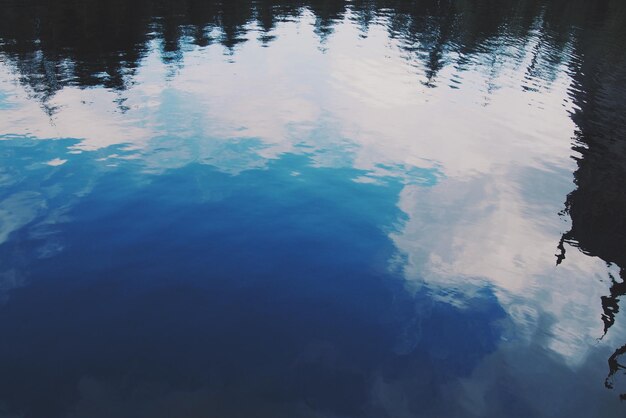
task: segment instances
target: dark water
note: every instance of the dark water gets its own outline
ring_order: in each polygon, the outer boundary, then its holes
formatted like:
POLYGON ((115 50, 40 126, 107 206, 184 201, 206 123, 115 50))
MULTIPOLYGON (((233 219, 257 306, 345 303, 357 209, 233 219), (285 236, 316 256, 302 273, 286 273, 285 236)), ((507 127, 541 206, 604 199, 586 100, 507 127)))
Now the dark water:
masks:
POLYGON ((626 292, 626 5, 623 1, 492 0, 357 1, 63 0, 0 0, 0 417, 625 417, 626 413, 626 321, 619 302, 626 292))

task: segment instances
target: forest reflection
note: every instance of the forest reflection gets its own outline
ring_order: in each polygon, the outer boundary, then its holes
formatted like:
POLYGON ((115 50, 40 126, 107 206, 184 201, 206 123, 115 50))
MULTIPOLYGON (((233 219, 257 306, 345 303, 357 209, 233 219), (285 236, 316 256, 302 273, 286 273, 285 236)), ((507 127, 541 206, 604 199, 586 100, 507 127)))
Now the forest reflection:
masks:
POLYGON ((408 60, 425 66, 424 82, 436 87, 438 73, 445 66, 457 66, 460 70, 475 65, 485 66, 489 71, 497 71, 503 59, 515 59, 515 49, 537 38, 533 59, 526 70, 531 90, 533 78, 548 81, 555 78, 559 63, 568 63, 574 72, 578 70, 588 49, 599 43, 609 48, 623 35, 619 19, 624 13, 621 1, 547 1, 525 0, 488 1, 439 0, 402 1, 218 1, 186 0, 178 1, 140 0, 130 3, 119 0, 63 0, 53 6, 43 0, 3 1, 0 16, 3 22, 0 32, 2 59, 13 64, 20 71, 21 80, 44 100, 65 85, 96 86, 123 89, 132 82, 133 75, 148 51, 148 41, 159 40, 162 59, 167 62, 180 61, 186 45, 207 46, 216 43, 223 45, 227 53, 232 53, 252 35, 269 45, 274 38, 273 31, 278 22, 296 19, 304 13, 313 13, 315 30, 321 43, 333 33, 334 26, 347 18, 361 29, 362 36, 367 36, 370 25, 384 25, 392 38, 400 39, 408 60), (589 42, 584 39, 588 32, 603 27, 606 39, 589 42))

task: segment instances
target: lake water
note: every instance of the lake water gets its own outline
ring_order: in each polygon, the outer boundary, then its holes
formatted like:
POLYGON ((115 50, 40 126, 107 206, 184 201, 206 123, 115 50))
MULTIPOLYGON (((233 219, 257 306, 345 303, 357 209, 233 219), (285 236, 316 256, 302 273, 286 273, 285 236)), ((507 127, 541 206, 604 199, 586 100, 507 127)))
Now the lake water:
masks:
POLYGON ((626 319, 619 303, 626 293, 626 3, 619 0, 582 1, 506 0, 341 1, 79 0, 0 0, 0 418, 229 417, 624 417, 626 411, 626 319))

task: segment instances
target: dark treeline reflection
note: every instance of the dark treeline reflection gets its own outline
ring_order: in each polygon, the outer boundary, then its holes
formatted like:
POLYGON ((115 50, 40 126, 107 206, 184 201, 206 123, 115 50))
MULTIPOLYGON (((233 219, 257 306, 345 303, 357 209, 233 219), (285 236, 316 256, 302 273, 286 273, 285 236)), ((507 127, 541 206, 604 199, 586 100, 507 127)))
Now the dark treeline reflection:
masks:
POLYGON ((511 0, 499 1, 439 0, 399 1, 381 0, 359 1, 282 1, 140 0, 129 2, 118 0, 64 0, 53 3, 41 0, 11 1, 4 0, 0 9, 0 52, 18 68, 22 80, 41 98, 45 99, 65 85, 100 86, 122 89, 129 83, 141 59, 147 53, 149 40, 159 39, 163 60, 173 62, 182 58, 181 48, 186 44, 202 46, 219 43, 231 51, 240 43, 248 39, 248 32, 253 26, 262 42, 270 43, 273 38, 272 31, 278 22, 298 17, 305 13, 313 13, 315 17, 315 30, 322 42, 333 33, 333 27, 346 17, 358 25, 366 37, 369 25, 379 23, 386 25, 391 36, 400 40, 410 59, 418 61, 425 66, 428 85, 435 85, 438 71, 447 64, 456 63, 461 69, 469 63, 473 54, 487 54, 494 58, 492 65, 498 63, 497 56, 508 46, 522 44, 532 36, 540 36, 535 58, 528 69, 528 77, 554 77, 554 66, 567 58, 571 45, 575 44, 579 33, 623 12, 620 1, 571 1, 511 0))
MULTIPOLYGON (((500 55, 515 61, 515 46, 537 39, 533 58, 525 70, 527 80, 540 79, 548 83, 555 78, 560 66, 565 65, 574 82, 569 91, 573 105, 572 118, 578 129, 574 140, 578 166, 574 175, 576 187, 564 204, 572 224, 559 245, 558 263, 567 262, 564 243, 568 243, 619 267, 621 277, 611 277, 610 293, 601 299, 605 334, 615 322, 620 300, 626 293, 626 80, 626 3, 622 0, 455 0, 328 0, 258 1, 236 0, 223 1, 201 0, 18 0, 0 0, 0 59, 14 68, 19 79, 44 106, 51 96, 68 84, 84 87, 97 86, 123 90, 133 83, 133 76, 150 49, 149 43, 156 40, 164 62, 182 61, 184 48, 190 45, 205 46, 218 43, 224 46, 225 52, 235 54, 239 44, 255 38, 271 47, 275 26, 282 21, 296 19, 309 12, 314 18, 315 31, 322 45, 341 21, 349 19, 367 36, 370 25, 384 25, 392 38, 397 39, 408 59, 424 70, 421 81, 437 89, 439 71, 452 64, 461 69, 478 63, 497 70, 500 55)), ((626 367, 620 357, 626 353, 626 344, 608 360, 609 372, 606 384, 610 388, 615 374, 626 367)), ((533 82, 519 87, 532 90, 533 82)))
MULTIPOLYGON (((614 324, 620 298, 626 294, 626 189, 624 181, 626 177, 626 51, 624 47, 626 32, 624 7, 618 8, 598 2, 588 19, 594 22, 586 31, 580 30, 577 35, 576 46, 581 57, 579 65, 573 69, 574 79, 571 94, 577 107, 571 116, 578 128, 575 148, 580 154, 578 169, 574 174, 577 187, 567 198, 566 209, 572 221, 572 229, 563 236, 563 241, 578 247, 587 254, 599 257, 608 263, 619 265, 619 277, 610 276, 611 283, 610 294, 602 298, 604 333, 614 324)), ((613 375, 626 366, 619 363, 620 356, 626 353, 626 345, 616 350, 609 360, 610 373, 606 385, 611 389, 613 375)), ((559 256, 559 263, 565 255, 562 242, 563 253, 559 256)), ((626 400, 626 393, 620 396, 626 400)))

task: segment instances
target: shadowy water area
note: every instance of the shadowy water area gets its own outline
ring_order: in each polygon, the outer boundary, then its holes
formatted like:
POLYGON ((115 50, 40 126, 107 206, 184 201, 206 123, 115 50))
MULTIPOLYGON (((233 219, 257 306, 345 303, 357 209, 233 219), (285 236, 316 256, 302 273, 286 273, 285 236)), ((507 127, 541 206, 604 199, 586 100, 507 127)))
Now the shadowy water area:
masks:
POLYGON ((626 3, 620 1, 503 0, 320 1, 104 0, 0 0, 0 418, 229 417, 622 417, 626 412, 626 321, 622 307, 626 289, 626 3))

